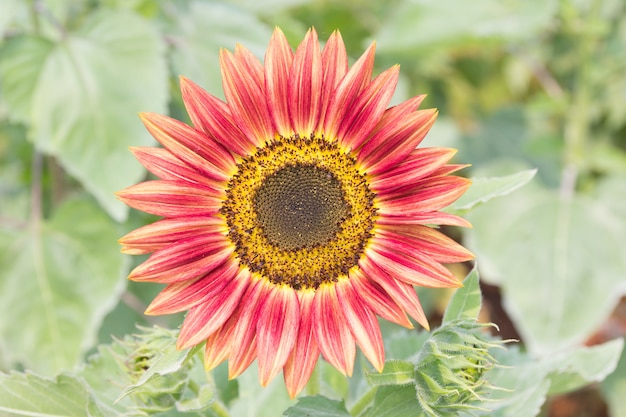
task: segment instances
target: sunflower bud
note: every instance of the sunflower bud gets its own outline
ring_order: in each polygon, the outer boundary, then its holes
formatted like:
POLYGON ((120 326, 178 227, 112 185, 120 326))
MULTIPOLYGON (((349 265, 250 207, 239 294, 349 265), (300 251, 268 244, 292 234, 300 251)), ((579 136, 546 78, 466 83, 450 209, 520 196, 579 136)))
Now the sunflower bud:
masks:
POLYGON ((501 346, 506 342, 491 339, 482 329, 493 325, 457 320, 446 324, 433 332, 432 336, 427 340, 419 354, 414 375, 417 398, 425 413, 431 417, 456 416, 461 410, 480 410, 478 404, 485 401, 484 395, 495 388, 484 377, 486 372, 498 364, 488 350, 501 346))

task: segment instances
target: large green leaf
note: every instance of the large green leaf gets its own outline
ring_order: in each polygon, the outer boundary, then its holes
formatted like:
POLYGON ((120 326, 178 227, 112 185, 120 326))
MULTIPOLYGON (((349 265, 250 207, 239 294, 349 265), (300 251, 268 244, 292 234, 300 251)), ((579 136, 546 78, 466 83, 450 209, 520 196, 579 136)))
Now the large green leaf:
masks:
POLYGON ((470 2, 459 2, 455 0, 441 0, 434 2, 427 0, 403 0, 381 25, 381 30, 377 36, 378 42, 385 53, 404 53, 430 45, 453 44, 461 44, 467 40, 492 38, 499 39, 523 39, 533 34, 535 30, 547 27, 553 17, 556 7, 556 1, 530 0, 478 0, 470 2))
POLYGON ((192 80, 214 95, 222 97, 222 85, 219 61, 219 52, 220 48, 234 49, 235 45, 239 43, 254 52, 256 56, 262 58, 271 35, 271 30, 254 15, 235 6, 218 3, 193 1, 189 6, 188 10, 180 11, 176 19, 176 24, 171 30, 171 35, 176 46, 171 55, 173 68, 176 75, 183 75, 192 80))
POLYGON ((616 304, 625 287, 626 265, 622 242, 625 229, 623 218, 600 199, 576 195, 570 199, 562 198, 556 193, 533 186, 524 188, 508 196, 491 201, 471 212, 468 217, 475 227, 468 232, 468 244, 481 260, 482 278, 502 286, 505 307, 516 323, 523 339, 532 352, 544 354, 580 344, 606 319, 616 304))
POLYGON ((624 346, 624 339, 616 339, 600 345, 595 345, 591 347, 581 347, 571 352, 561 352, 543 360, 554 370, 548 375, 551 382, 549 394, 555 394, 566 393, 582 387, 590 383, 603 381, 606 377, 614 371, 617 365, 624 346))
POLYGON ((139 111, 164 112, 167 98, 167 77, 163 45, 155 29, 142 19, 128 12, 103 11, 88 17, 79 28, 59 40, 54 41, 26 35, 14 38, 4 46, 0 63, 1 86, 12 116, 26 123, 30 128, 30 137, 40 150, 56 156, 66 170, 79 180, 115 220, 124 220, 128 209, 113 197, 114 192, 139 180, 144 175, 144 171, 127 149, 129 145, 150 145, 152 141, 137 117, 139 111))
POLYGON ((49 221, 35 222, 23 230, 0 230, 0 338, 2 342, 3 355, 9 363, 21 363, 29 369, 49 375, 74 366, 95 341, 100 323, 105 314, 113 308, 124 286, 127 261, 119 252, 116 242, 119 233, 114 222, 94 204, 85 200, 72 200, 57 208, 49 221))
POLYGON ((514 347, 504 351, 495 352, 499 363, 504 366, 497 367, 488 372, 485 377, 490 383, 499 388, 492 391, 489 397, 490 401, 484 403, 485 411, 478 414, 493 417, 533 417, 539 414, 540 408, 549 394, 570 392, 583 386, 603 379, 614 370, 623 347, 623 340, 616 340, 591 347, 581 347, 563 352, 538 360, 514 347))
POLYGON ((60 375, 54 381, 29 373, 24 374, 16 373, 0 374, 0 411, 12 415, 20 415, 42 417, 80 417, 84 416, 97 417, 111 417, 118 414, 109 412, 105 414, 94 401, 89 392, 89 388, 81 379, 68 375, 60 375))
POLYGON ((448 207, 447 211, 457 212, 461 212, 472 209, 494 198, 506 195, 527 184, 535 175, 538 170, 535 169, 521 171, 510 175, 495 177, 484 177, 472 178, 472 183, 469 189, 456 201, 452 205, 448 207))
POLYGON ((602 383, 601 388, 610 411, 610 416, 615 417, 626 417, 626 350, 623 350, 615 371, 602 383))

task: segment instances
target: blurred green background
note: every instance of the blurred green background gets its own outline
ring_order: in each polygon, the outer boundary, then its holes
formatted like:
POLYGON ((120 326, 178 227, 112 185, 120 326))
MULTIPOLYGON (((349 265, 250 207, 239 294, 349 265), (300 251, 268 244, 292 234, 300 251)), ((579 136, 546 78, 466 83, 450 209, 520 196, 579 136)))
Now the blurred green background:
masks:
MULTIPOLYGON (((423 145, 459 147, 457 162, 473 164, 464 175, 487 177, 538 168, 532 184, 467 213, 475 228, 469 231, 449 230, 476 253, 486 296, 485 319, 501 324, 506 335, 517 337, 532 355, 543 358, 572 347, 601 342, 626 335, 626 182, 626 3, 622 0, 416 0, 364 1, 244 0, 220 1, 75 0, 1 0, 0 5, 0 370, 29 369, 47 375, 76 366, 95 345, 134 331, 137 323, 158 323, 176 328, 182 317, 146 318, 141 313, 159 287, 125 282, 129 269, 143 259, 123 257, 116 242, 121 235, 155 218, 129 210, 113 196, 113 192, 142 180, 147 175, 127 147, 153 144, 136 113, 155 110, 187 121, 177 83, 181 73, 221 98, 219 47, 231 49, 239 42, 262 58, 274 26, 279 25, 295 48, 308 28, 314 25, 322 41, 339 28, 353 60, 373 41, 377 41, 377 72, 399 62, 402 74, 393 103, 427 92, 426 107, 439 107, 440 117, 423 145)), ((547 416, 626 416, 626 359, 624 355, 616 372, 599 386, 580 391, 574 397, 554 398, 542 411, 547 416)), ((422 297, 432 316, 440 314, 439 296, 426 293, 422 297)))

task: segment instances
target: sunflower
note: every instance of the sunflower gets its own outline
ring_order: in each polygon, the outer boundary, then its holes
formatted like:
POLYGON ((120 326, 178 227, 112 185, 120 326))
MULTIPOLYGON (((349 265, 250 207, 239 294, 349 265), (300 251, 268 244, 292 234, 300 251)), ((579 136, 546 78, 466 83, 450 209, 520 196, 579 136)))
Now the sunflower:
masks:
POLYGON ((263 64, 242 46, 219 52, 225 102, 181 76, 182 96, 193 126, 159 114, 143 113, 140 118, 163 148, 130 148, 141 163, 160 179, 142 182, 117 193, 121 200, 132 207, 164 218, 134 231, 120 239, 125 254, 153 254, 131 272, 129 279, 167 284, 145 313, 159 315, 187 311, 177 342, 180 349, 206 342, 205 363, 209 370, 228 358, 230 379, 239 376, 256 358, 260 382, 264 386, 283 369, 285 384, 292 398, 304 388, 320 355, 342 373, 351 376, 357 344, 376 370, 384 367, 384 348, 377 316, 411 329, 410 317, 428 330, 428 323, 413 287, 457 287, 461 284, 441 263, 467 261, 473 254, 431 226, 438 225, 469 226, 465 220, 440 210, 458 198, 470 186, 466 178, 449 175, 463 166, 448 163, 456 150, 444 148, 417 148, 436 118, 437 110, 416 110, 425 96, 415 97, 388 109, 398 79, 399 66, 393 66, 372 79, 375 43, 350 67, 341 34, 335 31, 321 49, 316 32, 311 28, 294 53, 280 29, 274 30, 263 64))

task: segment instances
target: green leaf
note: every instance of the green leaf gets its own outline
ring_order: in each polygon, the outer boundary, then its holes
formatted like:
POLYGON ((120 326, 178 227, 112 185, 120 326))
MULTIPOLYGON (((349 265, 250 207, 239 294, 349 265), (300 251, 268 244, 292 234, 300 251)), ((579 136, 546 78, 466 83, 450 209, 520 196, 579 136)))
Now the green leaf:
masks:
POLYGON ((501 177, 481 178, 472 178, 472 184, 465 194, 450 206, 447 210, 454 211, 465 211, 476 207, 496 197, 507 195, 530 182, 538 170, 532 169, 519 172, 514 174, 501 177))
POLYGON ((127 259, 120 254, 116 242, 119 235, 116 224, 96 206, 88 200, 71 200, 58 207, 49 221, 35 222, 28 229, 18 230, 0 230, 0 269, 3 275, 0 281, 0 336, 4 357, 11 364, 19 363, 32 370, 48 375, 73 367, 96 340, 98 328, 105 314, 114 307, 125 285, 124 275, 127 269, 127 259))
MULTIPOLYGON (((151 359, 151 364, 148 370, 143 373, 137 382, 126 387, 120 394, 118 400, 140 390, 143 386, 157 378, 175 373, 182 369, 184 363, 192 357, 197 351, 199 347, 191 349, 178 350, 176 347, 176 340, 173 339, 162 347, 155 357, 151 359)), ((149 339, 146 343, 151 343, 149 339)))
POLYGON ((397 5, 380 27, 382 28, 376 37, 384 53, 408 53, 427 46, 440 46, 444 44, 462 45, 472 40, 499 39, 524 39, 535 33, 534 31, 548 26, 552 21, 557 5, 557 1, 525 0, 478 0, 471 2, 459 2, 455 0, 442 0, 435 2, 424 0, 404 0, 397 5))
POLYGON ((581 387, 601 380, 614 370, 623 346, 623 340, 615 340, 604 344, 591 347, 581 347, 538 360, 512 346, 507 351, 495 351, 497 359, 502 366, 494 368, 484 376, 492 385, 503 388, 491 391, 488 401, 482 404, 487 410, 478 414, 493 417, 533 417, 539 414, 542 405, 549 394, 553 394, 570 392, 581 387))
POLYGON ((549 394, 553 395, 570 392, 589 384, 593 382, 599 382, 605 379, 616 367, 624 346, 624 339, 616 339, 600 345, 596 345, 591 347, 580 347, 572 352, 564 353, 560 353, 544 360, 554 370, 549 375, 551 383, 549 394))
POLYGON ((601 200, 578 195, 566 200, 554 192, 533 187, 525 187, 512 195, 491 201, 467 215, 475 227, 467 232, 467 243, 481 261, 482 279, 502 286, 505 309, 509 312, 529 349, 535 353, 541 355, 579 345, 607 319, 623 292, 626 269, 622 243, 625 230, 622 217, 601 200))
MULTIPOLYGON (((263 56, 271 35, 271 29, 248 10, 216 2, 206 2, 192 1, 187 11, 178 11, 176 18, 176 25, 172 27, 171 34, 176 43, 176 47, 172 52, 171 58, 175 73, 186 76, 212 94, 218 96, 223 96, 221 74, 219 62, 219 49, 224 48, 232 50, 238 43, 250 50, 258 57, 263 56)), ((267 7, 264 3, 262 7, 267 7)))
POLYGON ((398 387, 398 386, 379 387, 376 393, 373 406, 364 414, 368 417, 418 417, 423 415, 421 408, 416 398, 416 392, 413 386, 398 387))
POLYGON ((312 396, 303 397, 298 400, 297 404, 287 409, 283 414, 284 416, 291 417, 305 417, 309 416, 324 417, 350 417, 350 415, 347 411, 343 402, 330 399, 320 395, 312 396))
POLYGON ((385 385, 403 385, 410 384, 415 382, 414 378, 415 366, 412 362, 397 360, 391 360, 385 362, 383 371, 381 373, 374 371, 368 372, 366 375, 369 382, 374 386, 385 385))
POLYGON ((69 375, 60 375, 54 380, 46 379, 31 373, 12 373, 10 374, 0 374, 0 411, 14 415, 21 415, 41 417, 77 417, 82 416, 101 417, 109 417, 119 414, 104 413, 94 402, 84 381, 69 375))
POLYGON ((492 417, 534 417, 538 415, 542 406, 546 399, 550 383, 546 376, 549 370, 542 367, 538 362, 519 350, 517 346, 512 346, 507 349, 494 352, 497 360, 501 365, 490 370, 484 377, 490 384, 502 388, 492 391, 488 397, 489 401, 480 404, 488 410, 476 414, 492 417))
POLYGON ((453 296, 444 314, 443 323, 449 323, 455 320, 468 319, 478 319, 478 315, 480 311, 482 300, 479 283, 479 275, 476 265, 463 282, 463 287, 457 290, 453 296))
POLYGON ((155 29, 142 19, 126 11, 102 11, 88 17, 78 29, 55 42, 33 36, 16 37, 3 48, 0 69, 1 88, 14 118, 25 122, 30 128, 30 136, 38 149, 57 157, 65 169, 78 180, 116 220, 125 220, 128 209, 113 196, 114 192, 140 180, 145 171, 128 150, 129 145, 144 146, 154 143, 137 117, 139 111, 165 112, 167 96, 167 78, 163 44, 155 29))
MULTIPOLYGON (((622 350, 621 357, 614 372, 605 379, 601 385, 601 389, 607 402, 610 411, 609 415, 613 417, 626 417, 626 350, 622 350)), ((626 339, 622 338, 622 342, 626 339)))

